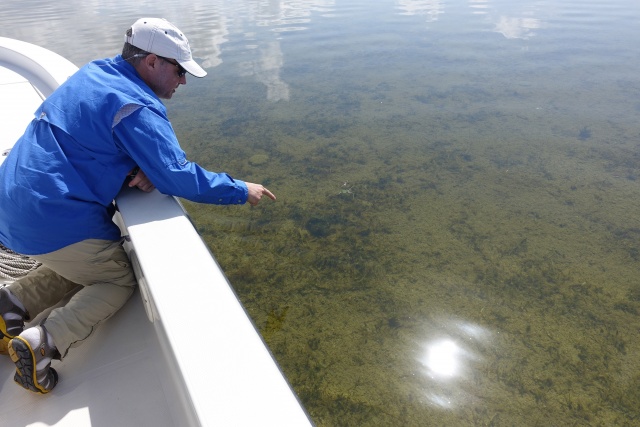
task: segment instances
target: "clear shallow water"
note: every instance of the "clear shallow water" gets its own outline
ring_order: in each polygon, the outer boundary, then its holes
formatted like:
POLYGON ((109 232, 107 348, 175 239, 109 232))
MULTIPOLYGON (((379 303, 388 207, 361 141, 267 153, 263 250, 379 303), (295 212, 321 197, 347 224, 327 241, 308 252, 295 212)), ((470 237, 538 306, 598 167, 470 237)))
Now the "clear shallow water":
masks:
POLYGON ((214 170, 225 170, 237 178, 266 183, 280 198, 257 208, 187 205, 199 228, 311 416, 319 426, 389 426, 634 425, 640 422, 639 330, 640 290, 637 277, 640 254, 638 167, 640 94, 639 9, 635 2, 618 0, 605 4, 541 1, 389 1, 175 2, 69 2, 54 7, 40 1, 10 2, 0 13, 0 35, 25 39, 63 54, 77 64, 119 52, 123 30, 141 15, 165 16, 183 29, 211 75, 201 80, 191 79, 168 104, 176 132, 191 158, 214 170))

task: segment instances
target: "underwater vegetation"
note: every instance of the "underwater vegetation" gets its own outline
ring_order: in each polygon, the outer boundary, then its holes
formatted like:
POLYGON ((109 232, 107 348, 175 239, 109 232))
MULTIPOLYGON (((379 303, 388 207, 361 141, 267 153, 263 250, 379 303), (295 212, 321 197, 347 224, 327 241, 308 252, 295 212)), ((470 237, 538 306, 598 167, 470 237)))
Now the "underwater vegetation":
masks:
POLYGON ((424 87, 394 104, 397 88, 377 83, 368 92, 363 82, 355 92, 310 92, 299 102, 271 104, 259 99, 247 89, 231 96, 221 81, 217 102, 220 113, 213 118, 194 114, 175 127, 213 136, 207 142, 184 135, 189 155, 209 169, 227 171, 234 177, 267 184, 279 199, 253 208, 185 204, 196 225, 317 426, 392 426, 633 425, 640 420, 639 368, 640 292, 637 283, 640 247, 639 190, 635 185, 639 128, 615 126, 603 119, 582 127, 560 114, 541 127, 537 110, 525 117, 519 105, 538 105, 528 91, 495 93, 466 84, 451 84, 449 88, 424 87), (460 339, 469 363, 464 375, 445 383, 428 376, 421 355, 427 340, 445 335, 460 339), (486 331, 482 337, 451 332, 458 323, 486 331), (518 112, 514 114, 498 105, 496 95, 518 112))
POLYGON ((264 175, 279 197, 277 202, 238 212, 237 207, 212 207, 188 204, 197 225, 317 425, 395 425, 420 426, 426 416, 435 423, 469 425, 537 425, 560 419, 579 425, 608 420, 622 425, 640 416, 637 389, 622 372, 633 372, 640 303, 634 277, 636 266, 620 261, 637 259, 639 239, 635 230, 604 208, 615 194, 617 184, 602 186, 603 176, 566 182, 552 178, 563 173, 549 164, 539 168, 527 154, 514 155, 507 161, 486 158, 477 147, 461 149, 452 144, 437 142, 423 150, 419 162, 415 154, 387 153, 382 161, 368 160, 364 143, 353 137, 353 146, 320 140, 300 158, 294 152, 263 149, 270 158, 264 175), (472 397, 460 412, 434 412, 421 393, 429 387, 420 378, 415 345, 437 313, 473 321, 494 331, 494 339, 481 352, 482 362, 463 388, 472 397), (312 188, 314 197, 299 195, 298 188, 312 188), (305 171, 291 176, 289 169, 305 171), (602 208, 592 209, 597 200, 602 208))
POLYGON ((591 138, 592 134, 590 129, 589 128, 585 126, 580 131, 578 135, 578 139, 582 141, 586 141, 587 139, 591 138))

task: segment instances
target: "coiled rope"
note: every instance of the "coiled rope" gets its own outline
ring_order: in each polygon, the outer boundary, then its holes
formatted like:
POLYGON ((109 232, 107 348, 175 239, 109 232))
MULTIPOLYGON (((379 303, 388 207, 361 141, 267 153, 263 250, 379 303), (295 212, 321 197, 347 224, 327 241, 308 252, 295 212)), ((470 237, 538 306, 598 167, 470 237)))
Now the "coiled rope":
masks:
POLYGON ((0 244, 0 278, 4 279, 15 280, 22 276, 39 267, 40 263, 26 256, 17 253, 5 247, 4 245, 0 244))

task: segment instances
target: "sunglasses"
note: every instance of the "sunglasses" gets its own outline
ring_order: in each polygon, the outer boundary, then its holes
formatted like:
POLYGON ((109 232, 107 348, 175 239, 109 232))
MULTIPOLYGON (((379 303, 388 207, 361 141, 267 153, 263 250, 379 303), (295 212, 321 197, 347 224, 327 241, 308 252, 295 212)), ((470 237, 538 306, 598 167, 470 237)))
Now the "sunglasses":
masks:
POLYGON ((181 78, 188 72, 179 64, 180 63, 170 61, 169 59, 161 56, 155 55, 159 58, 177 67, 178 69, 178 77, 181 78))

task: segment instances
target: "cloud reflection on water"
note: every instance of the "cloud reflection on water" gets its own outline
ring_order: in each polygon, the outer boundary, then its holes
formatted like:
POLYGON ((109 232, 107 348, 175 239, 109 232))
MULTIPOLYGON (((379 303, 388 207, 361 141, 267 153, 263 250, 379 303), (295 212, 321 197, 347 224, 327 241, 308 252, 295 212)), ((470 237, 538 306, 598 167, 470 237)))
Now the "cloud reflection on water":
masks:
MULTIPOLYGON (((542 21, 532 15, 536 12, 530 10, 522 13, 510 11, 514 6, 509 3, 502 4, 498 2, 490 0, 469 0, 469 7, 472 14, 476 15, 485 16, 490 23, 494 25, 493 31, 498 32, 508 39, 527 39, 535 35, 534 30, 542 28, 542 21)), ((400 15, 424 15, 428 23, 438 21, 449 3, 442 0, 396 0, 396 8, 400 15)))
MULTIPOLYGON (((93 59, 118 53, 121 48, 122 36, 127 26, 140 16, 141 9, 149 16, 163 16, 178 25, 189 37, 195 56, 205 68, 214 68, 225 62, 225 49, 238 50, 237 36, 245 37, 243 49, 248 53, 249 59, 241 64, 242 74, 254 78, 265 86, 267 99, 275 101, 289 100, 289 86, 280 76, 287 59, 280 44, 285 33, 306 30, 313 19, 332 19, 337 6, 335 0, 283 0, 264 2, 211 2, 200 0, 179 4, 173 0, 165 0, 161 6, 147 0, 143 0, 135 7, 129 6, 123 9, 121 0, 109 0, 105 2, 71 0, 57 6, 57 12, 50 11, 46 2, 9 2, 1 15, 12 17, 5 22, 3 34, 37 44, 61 54, 80 66, 93 59), (92 37, 97 39, 87 45, 76 41, 92 37), (55 19, 43 19, 43 14, 55 15, 55 19), (75 37, 62 36, 71 30, 75 37)), ((536 15, 540 9, 518 11, 518 6, 498 0, 469 0, 468 7, 472 14, 481 12, 487 24, 493 26, 492 30, 509 39, 526 39, 535 35, 535 30, 543 27, 543 23, 536 15)), ((395 0, 396 13, 404 16, 421 15, 430 23, 443 19, 445 8, 452 6, 450 2, 443 0, 395 0)))
POLYGON ((283 55, 281 49, 280 43, 275 40, 267 43, 261 43, 258 47, 259 56, 250 61, 245 62, 241 64, 241 75, 248 76, 254 76, 256 80, 264 85, 267 90, 267 99, 270 101, 289 101, 289 85, 280 78, 280 70, 283 65, 283 55))
POLYGON ((427 22, 433 22, 437 20, 440 14, 444 13, 444 0, 396 0, 396 7, 402 15, 425 15, 427 22))
POLYGON ((528 17, 517 17, 501 16, 496 24, 495 31, 501 33, 506 39, 527 39, 535 35, 534 30, 541 28, 541 22, 539 19, 528 17))

